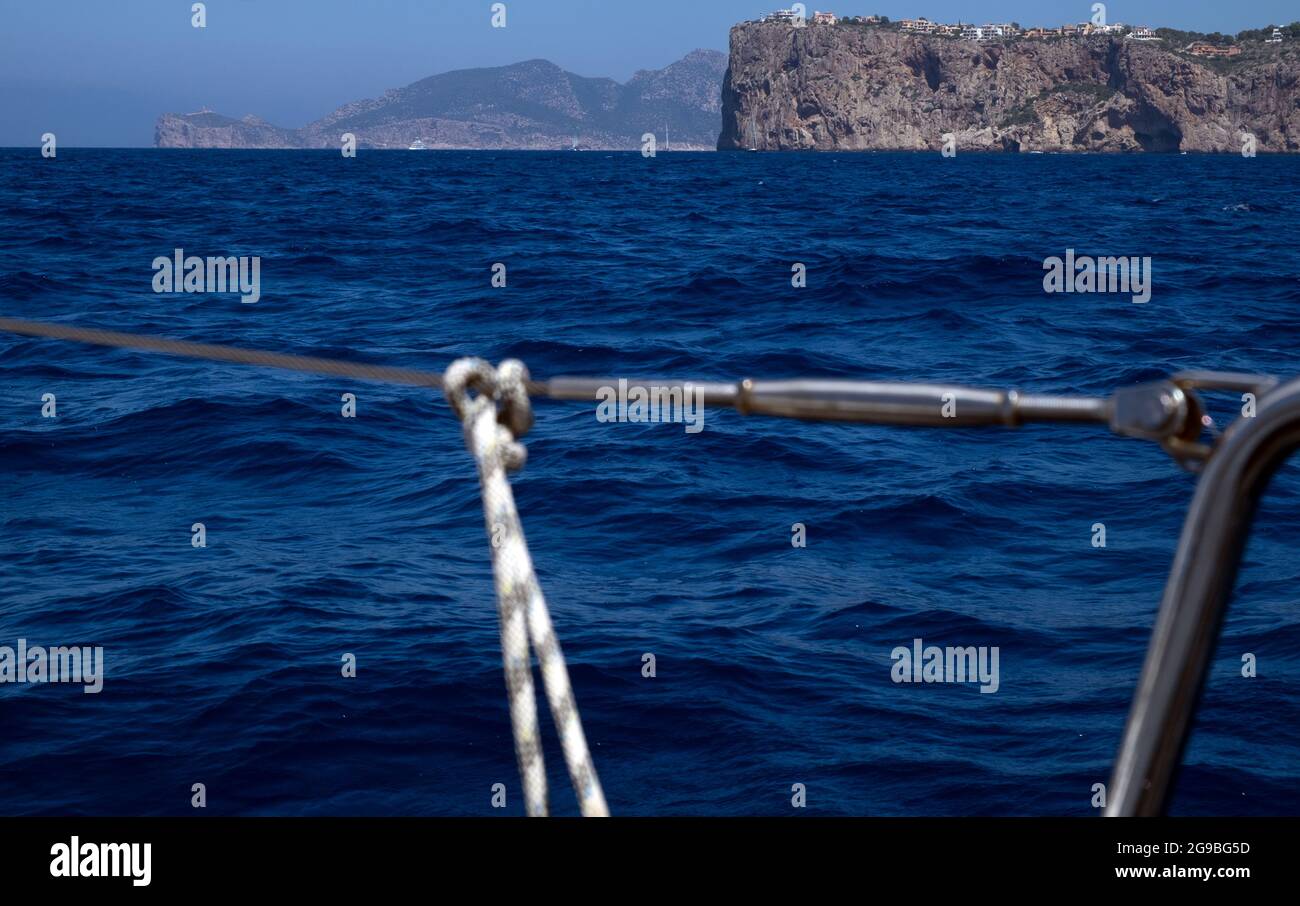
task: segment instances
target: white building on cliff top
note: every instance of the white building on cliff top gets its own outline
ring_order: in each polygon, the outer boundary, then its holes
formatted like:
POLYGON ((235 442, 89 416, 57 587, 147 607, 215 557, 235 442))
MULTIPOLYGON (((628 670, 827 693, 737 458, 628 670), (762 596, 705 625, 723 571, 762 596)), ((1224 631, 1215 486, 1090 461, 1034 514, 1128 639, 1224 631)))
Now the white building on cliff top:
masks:
POLYGON ((800 25, 805 21, 801 11, 792 8, 790 9, 780 9, 763 17, 761 21, 766 22, 783 22, 791 24, 800 25))

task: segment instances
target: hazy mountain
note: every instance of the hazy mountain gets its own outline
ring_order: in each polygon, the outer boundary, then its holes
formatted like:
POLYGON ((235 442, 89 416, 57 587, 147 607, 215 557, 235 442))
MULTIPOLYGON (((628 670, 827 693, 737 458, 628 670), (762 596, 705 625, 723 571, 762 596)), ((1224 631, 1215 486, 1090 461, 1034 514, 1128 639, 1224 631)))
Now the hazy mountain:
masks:
POLYGON ((652 131, 662 144, 666 127, 672 147, 713 150, 721 127, 721 86, 728 59, 724 53, 699 49, 664 69, 639 71, 624 85, 611 79, 580 77, 542 59, 499 67, 458 70, 426 78, 373 99, 352 102, 299 129, 277 127, 252 116, 238 120, 206 110, 190 114, 163 114, 156 123, 156 147, 211 148, 339 148, 343 132, 353 132, 360 147, 405 148, 419 138, 427 148, 545 149, 580 147, 598 149, 639 149, 642 135, 652 131))

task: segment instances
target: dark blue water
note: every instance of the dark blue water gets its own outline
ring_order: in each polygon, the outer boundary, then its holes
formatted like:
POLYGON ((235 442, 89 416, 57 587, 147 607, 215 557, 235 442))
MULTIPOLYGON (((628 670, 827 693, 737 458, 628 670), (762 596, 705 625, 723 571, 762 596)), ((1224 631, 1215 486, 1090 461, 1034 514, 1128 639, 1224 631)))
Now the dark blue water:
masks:
MULTIPOLYGON (((437 369, 461 355, 523 358, 535 374, 874 377, 1096 394, 1189 367, 1300 373, 1300 158, 1055 156, 592 154, 202 152, 0 151, 0 314, 437 369), (179 247, 195 255, 261 255, 262 300, 151 292, 152 260, 179 247), (1153 297, 1044 294, 1042 260, 1067 250, 1153 257, 1153 297), (490 288, 492 263, 508 264, 508 288, 490 288), (790 287, 794 261, 808 264, 808 288, 790 287)), ((1193 481, 1153 445, 1084 427, 962 432, 794 423, 711 411, 700 435, 676 425, 599 424, 590 405, 541 403, 516 493, 611 808, 617 814, 790 814, 791 784, 806 783, 809 814, 1091 814, 1091 784, 1107 779, 1193 481), (1000 689, 892 683, 890 651, 920 636, 928 644, 1000 647, 1000 689), (807 525, 807 548, 790 546, 794 522, 807 525), (1091 547, 1093 523, 1107 525, 1107 548, 1091 547), (657 656, 657 677, 640 675, 645 652, 657 656)), ((472 463, 445 403, 429 392, 0 335, 0 643, 103 645, 107 674, 99 696, 68 685, 0 685, 0 813, 190 813, 191 784, 206 783, 209 814, 490 814, 491 784, 507 783, 511 815, 522 811, 505 702, 488 555, 472 463), (57 394, 58 418, 41 418, 42 394, 57 394), (357 394, 358 418, 339 416, 345 392, 357 394), (192 523, 207 525, 207 549, 191 547, 192 523), (357 677, 341 677, 343 654, 356 654, 357 677)), ((1279 474, 1253 536, 1176 796, 1179 813, 1300 813, 1299 468, 1279 474), (1258 677, 1239 675, 1244 652, 1258 657, 1258 677)), ((546 752, 556 812, 574 812, 558 747, 546 752)))

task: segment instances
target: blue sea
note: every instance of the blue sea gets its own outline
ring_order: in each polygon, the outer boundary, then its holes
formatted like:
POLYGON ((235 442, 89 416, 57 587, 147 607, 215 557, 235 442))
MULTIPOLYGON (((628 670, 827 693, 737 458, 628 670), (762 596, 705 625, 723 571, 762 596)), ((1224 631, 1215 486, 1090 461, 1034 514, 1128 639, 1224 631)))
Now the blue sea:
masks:
MULTIPOLYGON (((834 154, 383 153, 168 151, 0 150, 0 315, 439 370, 461 355, 523 359, 534 376, 878 378, 1096 395, 1189 368, 1300 373, 1300 157, 834 154), (1152 257, 1152 297, 1044 293, 1043 260, 1067 253, 1152 257), (152 292, 154 258, 190 254, 261 256, 261 298, 152 292), (793 263, 807 265, 807 287, 791 286, 793 263), (507 265, 507 287, 491 287, 496 262, 507 265)), ((1194 480, 1155 445, 1086 426, 959 431, 791 422, 710 410, 698 435, 672 424, 602 424, 590 404, 540 401, 515 493, 610 808, 615 815, 1094 815, 1092 784, 1107 781, 1194 480), (925 644, 999 647, 1000 685, 893 683, 891 651, 920 637, 925 644), (791 808, 792 785, 805 784, 807 808, 791 808), (793 524, 806 526, 806 548, 791 546, 793 524)), ((501 665, 489 555, 473 462, 447 405, 437 392, 0 335, 0 644, 103 646, 103 692, 56 684, 0 684, 0 814, 190 815, 193 784, 205 784, 208 815, 522 815, 501 665), (356 394, 357 418, 340 417, 344 393, 356 394), (491 808, 494 783, 507 785, 507 808, 491 808), (55 394, 57 418, 42 418, 42 395, 55 394), (202 522, 208 546, 191 546, 191 525, 202 522)), ((1300 814, 1300 464, 1279 472, 1258 516, 1174 799, 1176 814, 1300 814), (1255 655, 1258 676, 1242 677, 1242 655, 1255 655)), ((554 813, 577 812, 549 717, 542 717, 554 813)), ((1231 394, 1211 400, 1221 428, 1242 405, 1231 394)))

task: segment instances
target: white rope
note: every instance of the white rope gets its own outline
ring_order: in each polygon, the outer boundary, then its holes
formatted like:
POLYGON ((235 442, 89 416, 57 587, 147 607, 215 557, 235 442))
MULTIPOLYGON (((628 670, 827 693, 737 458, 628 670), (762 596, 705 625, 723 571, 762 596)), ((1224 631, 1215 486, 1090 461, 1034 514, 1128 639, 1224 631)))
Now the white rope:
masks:
POLYGON ((506 473, 523 467, 527 450, 518 441, 532 426, 532 414, 526 389, 529 374, 521 362, 506 359, 497 370, 482 359, 467 358, 455 361, 444 374, 444 390, 454 412, 462 421, 466 442, 478 466, 486 528, 491 544, 503 659, 517 759, 523 785, 527 813, 534 817, 548 814, 546 780, 531 669, 529 638, 536 653, 550 709, 582 815, 608 817, 608 808, 587 745, 565 662, 531 559, 506 473))

